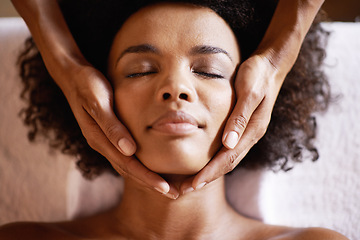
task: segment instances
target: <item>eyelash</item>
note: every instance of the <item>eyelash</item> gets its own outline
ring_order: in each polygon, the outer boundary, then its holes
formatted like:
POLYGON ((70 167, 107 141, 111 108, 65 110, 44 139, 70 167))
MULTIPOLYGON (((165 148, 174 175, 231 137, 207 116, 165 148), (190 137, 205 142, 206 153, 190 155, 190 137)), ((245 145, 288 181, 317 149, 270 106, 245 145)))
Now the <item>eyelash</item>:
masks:
POLYGON ((126 77, 129 78, 134 78, 141 77, 156 73, 157 72, 150 72, 152 71, 149 72, 135 73, 127 75, 126 77))
POLYGON ((216 74, 204 72, 200 72, 194 71, 192 72, 194 73, 201 76, 208 78, 212 78, 223 79, 224 77, 224 76, 216 74))
MULTIPOLYGON (((216 74, 209 73, 205 72, 200 72, 194 71, 192 72, 203 77, 208 78, 212 78, 223 79, 224 77, 224 76, 216 74)), ((158 73, 156 72, 145 72, 141 73, 136 73, 130 74, 125 77, 129 78, 134 78, 146 76, 148 75, 158 73)))

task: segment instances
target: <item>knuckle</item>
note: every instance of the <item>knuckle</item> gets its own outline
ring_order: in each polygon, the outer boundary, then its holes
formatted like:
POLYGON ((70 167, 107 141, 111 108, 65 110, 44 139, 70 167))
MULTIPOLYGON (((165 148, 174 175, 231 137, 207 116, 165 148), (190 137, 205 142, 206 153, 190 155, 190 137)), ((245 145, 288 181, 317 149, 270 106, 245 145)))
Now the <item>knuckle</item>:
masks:
POLYGON ((88 101, 86 104, 86 106, 87 110, 92 117, 96 119, 98 119, 101 115, 101 108, 102 110, 101 104, 97 101, 88 101))
POLYGON ((98 141, 94 140, 97 139, 97 134, 93 131, 82 131, 82 133, 84 136, 86 140, 88 145, 93 149, 97 151, 98 151, 99 147, 98 141))
POLYGON ((118 137, 119 130, 118 126, 114 125, 108 125, 107 127, 106 125, 105 132, 106 136, 111 140, 111 139, 115 139, 116 137, 117 135, 118 137))
POLYGON ((254 133, 249 139, 249 146, 253 147, 256 143, 257 145, 257 142, 261 139, 263 135, 258 132, 254 133))
POLYGON ((111 100, 105 97, 102 99, 86 99, 85 103, 84 104, 85 111, 86 111, 95 119, 101 120, 103 116, 105 111, 111 106, 111 100))
POLYGON ((252 101, 258 101, 258 100, 263 98, 263 95, 261 91, 258 91, 254 89, 251 89, 248 93, 249 99, 252 101))
POLYGON ((233 153, 228 156, 228 160, 226 164, 225 165, 224 169, 226 173, 232 171, 236 166, 238 162, 239 153, 235 152, 233 153))
POLYGON ((267 130, 267 126, 263 126, 259 127, 259 132, 258 130, 257 137, 258 139, 262 138, 265 134, 267 130))
POLYGON ((253 146, 258 143, 258 141, 262 138, 260 137, 255 137, 253 138, 252 138, 249 145, 252 146, 253 146))
POLYGON ((122 168, 121 167, 117 167, 116 170, 123 178, 129 178, 130 177, 127 171, 126 171, 122 168))
POLYGON ((229 162, 231 165, 232 166, 236 165, 238 157, 239 157, 239 154, 236 152, 232 154, 229 156, 229 162))
POLYGON ((121 176, 125 178, 130 178, 130 175, 126 167, 127 166, 123 166, 121 169, 120 167, 118 171, 121 176))
POLYGON ((246 128, 248 121, 245 117, 246 116, 240 115, 238 116, 233 119, 233 123, 235 127, 235 128, 243 130, 246 128))
POLYGON ((257 129, 256 133, 255 134, 254 144, 255 144, 265 135, 267 131, 267 126, 269 125, 265 124, 260 124, 257 129))
POLYGON ((124 178, 129 178, 130 176, 128 169, 126 164, 120 164, 122 163, 114 162, 110 161, 114 169, 124 178))
POLYGON ((122 166, 119 166, 123 172, 123 174, 125 174, 128 178, 132 177, 132 173, 131 169, 133 169, 133 167, 132 167, 134 163, 132 159, 128 159, 122 162, 124 163, 120 165, 122 166))
POLYGON ((231 171, 236 167, 234 166, 229 162, 225 165, 224 170, 224 172, 227 173, 231 171))
POLYGON ((99 151, 99 144, 92 138, 86 138, 87 144, 93 149, 97 151, 99 151))

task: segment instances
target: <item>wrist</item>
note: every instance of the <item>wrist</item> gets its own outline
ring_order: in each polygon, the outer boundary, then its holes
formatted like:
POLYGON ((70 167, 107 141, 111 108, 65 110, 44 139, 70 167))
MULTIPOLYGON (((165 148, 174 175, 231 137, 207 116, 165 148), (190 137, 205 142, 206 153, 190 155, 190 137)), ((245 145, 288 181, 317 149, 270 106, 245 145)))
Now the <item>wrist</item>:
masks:
POLYGON ((34 1, 12 0, 14 5, 27 24, 47 69, 50 74, 59 87, 64 91, 72 87, 75 77, 74 73, 79 73, 84 66, 90 66, 82 54, 75 41, 71 33, 63 16, 57 1, 39 0, 34 1))
POLYGON ((280 76, 285 77, 291 69, 294 64, 296 60, 301 47, 302 41, 299 36, 299 32, 289 32, 283 34, 287 36, 280 37, 276 42, 263 42, 255 52, 254 54, 266 60, 276 73, 276 74, 280 76))
POLYGON ((85 67, 91 66, 86 60, 81 53, 73 52, 68 49, 56 48, 56 50, 51 53, 52 54, 46 57, 49 57, 43 60, 50 74, 55 82, 62 90, 65 93, 74 88, 74 84, 76 84, 74 80, 85 67))
POLYGON ((296 60, 303 41, 312 23, 324 0, 280 0, 268 28, 259 46, 254 55, 258 55, 267 59, 274 68, 278 70, 278 74, 285 76, 289 72, 296 60))

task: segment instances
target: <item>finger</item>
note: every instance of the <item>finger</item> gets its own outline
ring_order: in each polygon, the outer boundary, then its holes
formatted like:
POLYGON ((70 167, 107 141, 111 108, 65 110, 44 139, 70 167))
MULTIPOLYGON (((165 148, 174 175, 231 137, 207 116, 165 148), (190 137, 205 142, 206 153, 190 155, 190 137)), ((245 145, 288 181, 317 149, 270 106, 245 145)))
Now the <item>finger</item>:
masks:
POLYGON ((178 198, 180 194, 179 195, 179 191, 173 184, 169 184, 170 188, 168 192, 169 193, 167 193, 163 195, 169 198, 174 200, 178 198))
POLYGON ((82 105, 85 110, 94 120, 102 130, 105 135, 110 141, 120 152, 126 156, 130 156, 134 154, 136 150, 136 146, 135 142, 126 128, 118 119, 113 110, 113 96, 112 87, 106 78, 99 72, 91 68, 91 72, 87 72, 87 88, 85 88, 76 96, 81 98, 83 103, 82 105))
POLYGON ((237 164, 234 162, 238 159, 239 153, 235 150, 230 150, 223 147, 215 156, 215 158, 208 163, 194 178, 192 183, 192 187, 197 190, 200 189, 207 184, 222 176, 233 169, 233 165, 237 164))
MULTIPOLYGON (((142 164, 134 157, 128 157, 120 156, 125 160, 123 164, 118 162, 112 163, 113 167, 115 164, 115 169, 121 168, 120 169, 125 172, 123 173, 128 177, 133 179, 144 186, 154 189, 170 199, 177 199, 179 196, 179 192, 177 188, 171 184, 168 183, 162 178, 157 174, 148 169, 142 164)), ((115 152, 114 154, 119 154, 115 152)))
MULTIPOLYGON (((197 190, 202 188, 202 187, 215 180, 227 173, 231 171, 238 165, 241 160, 247 153, 250 149, 249 145, 244 143, 244 144, 239 143, 235 149, 228 149, 224 147, 220 150, 210 162, 195 176, 192 183, 192 187, 197 190)), ((245 132, 243 137, 247 142, 247 136, 245 132)))
POLYGON ((192 177, 187 178, 181 185, 179 190, 182 195, 189 193, 195 190, 192 185, 193 181, 195 177, 196 176, 192 176, 192 177))
POLYGON ((234 149, 242 136, 251 118, 253 113, 261 103, 269 91, 268 82, 273 76, 273 68, 271 67, 272 72, 268 70, 268 62, 261 57, 254 55, 241 64, 236 76, 235 83, 234 83, 237 96, 237 102, 226 124, 224 131, 222 140, 225 147, 229 149, 234 149))
POLYGON ((233 170, 245 156, 248 152, 264 135, 266 131, 267 127, 269 123, 272 110, 272 100, 268 101, 265 99, 259 106, 253 114, 251 119, 239 142, 234 149, 228 149, 224 147, 220 150, 210 162, 196 175, 192 184, 193 188, 199 188, 199 186, 204 186, 204 185, 233 170))
POLYGON ((248 124, 253 113, 261 103, 263 96, 256 95, 252 93, 247 95, 241 95, 238 99, 236 104, 225 126, 224 131, 223 137, 222 141, 224 146, 229 149, 234 149, 238 143, 248 125, 248 124))
POLYGON ((162 178, 157 174, 153 172, 144 166, 139 160, 134 157, 127 157, 123 156, 116 151, 113 154, 117 157, 115 161, 110 159, 109 160, 114 168, 119 170, 123 172, 123 176, 130 178, 135 180, 146 187, 150 187, 154 189, 163 194, 168 194, 171 188, 169 184, 162 178))
POLYGON ((147 168, 140 162, 134 157, 128 157, 121 154, 119 152, 108 139, 104 134, 101 129, 93 119, 85 112, 78 121, 80 125, 84 135, 87 140, 89 145, 94 149, 99 152, 106 157, 117 172, 121 175, 126 178, 130 178, 136 181, 142 185, 149 188, 154 189, 168 197, 173 198, 173 196, 176 196, 176 189, 171 188, 169 184, 161 177, 147 168), (96 141, 92 140, 96 138, 96 141))
POLYGON ((126 128, 118 119, 113 110, 111 102, 108 102, 104 104, 100 104, 90 105, 88 104, 84 106, 85 111, 90 115, 99 126, 104 134, 109 140, 120 152, 126 156, 132 156, 136 151, 136 145, 129 132, 126 128))

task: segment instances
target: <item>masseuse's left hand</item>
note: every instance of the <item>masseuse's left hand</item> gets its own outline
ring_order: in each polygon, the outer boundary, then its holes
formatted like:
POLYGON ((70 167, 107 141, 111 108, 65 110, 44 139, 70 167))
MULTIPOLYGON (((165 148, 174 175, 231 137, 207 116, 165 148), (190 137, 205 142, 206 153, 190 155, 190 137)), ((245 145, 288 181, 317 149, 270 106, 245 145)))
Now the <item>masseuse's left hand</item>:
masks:
POLYGON ((181 186, 180 191, 184 194, 195 189, 198 189, 220 177, 234 169, 253 146, 265 133, 270 120, 273 107, 280 89, 285 78, 295 62, 304 38, 312 23, 324 0, 279 0, 275 12, 264 37, 255 53, 249 58, 241 64, 235 80, 235 89, 237 96, 237 102, 232 113, 229 118, 225 127, 222 140, 224 146, 220 150, 215 156, 198 174, 191 178, 186 180, 181 186))
POLYGON ((181 190, 186 191, 191 183, 193 188, 199 188, 225 174, 233 170, 248 152, 251 148, 265 133, 270 120, 273 107, 285 76, 274 67, 266 56, 254 55, 241 64, 235 82, 235 89, 237 97, 237 102, 232 113, 229 118, 225 127, 222 141, 224 146, 222 148, 209 163, 205 168, 200 171, 194 178, 184 183, 181 190))

